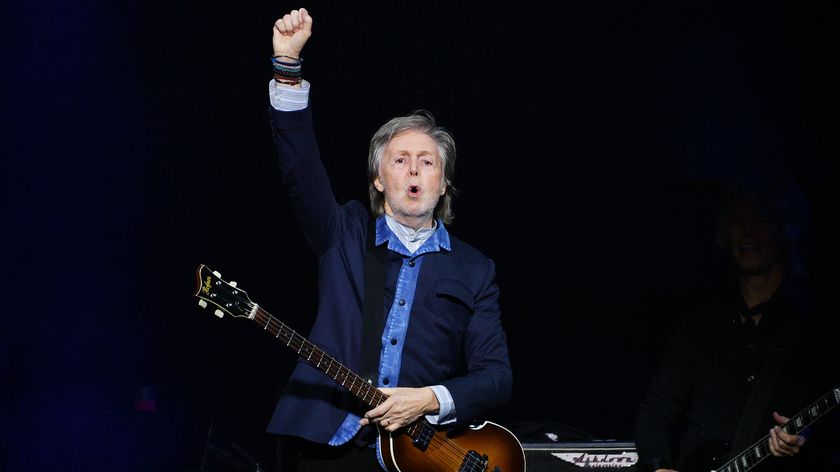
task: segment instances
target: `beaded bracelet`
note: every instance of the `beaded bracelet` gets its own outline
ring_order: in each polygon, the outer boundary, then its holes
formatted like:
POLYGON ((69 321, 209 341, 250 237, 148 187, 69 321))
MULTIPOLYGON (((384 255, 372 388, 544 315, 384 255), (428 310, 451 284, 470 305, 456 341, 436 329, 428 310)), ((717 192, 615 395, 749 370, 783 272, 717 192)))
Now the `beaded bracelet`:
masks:
POLYGON ((273 66, 297 67, 301 67, 303 60, 302 58, 295 58, 290 56, 280 55, 272 56, 271 61, 273 66), (283 61, 278 58, 284 58, 289 59, 293 62, 283 61))
POLYGON ((274 77, 275 82, 286 85, 297 85, 301 83, 303 78, 299 78, 293 79, 281 76, 275 74, 274 77))
POLYGON ((283 58, 290 59, 294 61, 299 64, 303 62, 303 59, 300 57, 296 57, 285 55, 276 55, 272 56, 272 61, 276 60, 278 58, 283 58))
POLYGON ((300 65, 293 66, 295 65, 289 65, 281 63, 273 63, 273 70, 278 71, 292 73, 299 73, 302 68, 300 65))
POLYGON ((274 80, 285 85, 298 85, 302 80, 302 65, 303 59, 284 55, 274 55, 271 59, 274 76, 274 80), (278 58, 288 58, 296 62, 288 62, 282 61, 278 58))

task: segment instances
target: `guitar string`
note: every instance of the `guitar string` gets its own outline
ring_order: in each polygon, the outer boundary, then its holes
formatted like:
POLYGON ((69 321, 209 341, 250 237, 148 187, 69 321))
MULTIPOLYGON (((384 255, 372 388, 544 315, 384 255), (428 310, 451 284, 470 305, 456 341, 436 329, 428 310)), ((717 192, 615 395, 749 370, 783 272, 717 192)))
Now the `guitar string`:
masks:
MULTIPOLYGON (((282 328, 286 327, 289 333, 281 339, 288 339, 287 347, 296 349, 298 355, 308 343, 310 357, 315 350, 320 351, 321 359, 326 354, 320 349, 294 330, 278 320, 265 310, 257 305, 254 321, 261 325, 272 334, 277 333, 276 339, 280 339, 282 328), (261 314, 264 319, 257 319, 261 314), (269 331, 269 327, 275 328, 269 331)), ((434 435, 430 440, 430 444, 437 442, 442 449, 449 449, 441 453, 448 453, 459 465, 480 466, 482 471, 487 469, 482 466, 481 460, 475 458, 454 442, 434 435), (459 461, 458 457, 463 457, 464 461, 459 461)), ((337 381, 337 376, 343 369, 354 377, 350 387, 340 384, 353 392, 352 388, 355 384, 356 378, 362 378, 337 361, 333 361, 326 369, 328 374, 337 381), (332 369, 334 365, 336 369, 336 376, 333 376, 332 369)), ((373 396, 382 398, 377 405, 387 397, 383 393, 371 387, 373 391, 373 396)), ((360 387, 369 385, 362 379, 360 383, 360 387)), ((351 376, 345 375, 345 381, 351 376)), ((366 394, 363 398, 367 398, 366 394)))

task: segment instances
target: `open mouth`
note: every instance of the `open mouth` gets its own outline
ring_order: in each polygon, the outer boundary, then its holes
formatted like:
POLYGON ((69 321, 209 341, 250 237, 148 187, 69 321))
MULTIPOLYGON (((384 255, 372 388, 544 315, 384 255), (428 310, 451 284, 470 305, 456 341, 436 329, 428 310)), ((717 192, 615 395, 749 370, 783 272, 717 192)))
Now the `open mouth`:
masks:
POLYGON ((408 188, 408 194, 413 197, 418 197, 421 193, 419 186, 413 185, 408 188))
POLYGON ((748 253, 751 253, 756 251, 760 249, 759 246, 753 243, 744 243, 739 246, 740 251, 748 253))

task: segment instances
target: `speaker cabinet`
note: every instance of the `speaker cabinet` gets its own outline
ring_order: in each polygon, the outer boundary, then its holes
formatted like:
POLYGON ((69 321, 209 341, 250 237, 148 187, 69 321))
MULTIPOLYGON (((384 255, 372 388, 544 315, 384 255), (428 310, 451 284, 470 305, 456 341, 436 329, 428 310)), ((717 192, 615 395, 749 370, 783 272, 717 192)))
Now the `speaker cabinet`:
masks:
POLYGON ((635 471, 638 460, 638 456, 635 450, 635 443, 631 442, 601 441, 583 442, 522 443, 526 459, 527 472, 577 472, 589 470, 607 471, 608 470, 626 472, 635 471))

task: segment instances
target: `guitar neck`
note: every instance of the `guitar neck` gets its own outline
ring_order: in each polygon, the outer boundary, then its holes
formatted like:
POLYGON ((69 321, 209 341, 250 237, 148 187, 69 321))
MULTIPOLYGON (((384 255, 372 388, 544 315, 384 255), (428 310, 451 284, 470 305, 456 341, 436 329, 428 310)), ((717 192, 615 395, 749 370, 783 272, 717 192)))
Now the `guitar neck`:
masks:
MULTIPOLYGON (((840 387, 830 391, 794 416, 780 428, 787 433, 795 435, 801 432, 840 403, 840 387)), ((717 472, 747 472, 771 454, 768 442, 770 436, 768 434, 748 448, 717 469, 717 472)))
POLYGON ((256 311, 252 319, 277 339, 299 355, 305 361, 331 378, 351 392, 360 400, 372 408, 385 401, 387 397, 373 385, 363 378, 346 367, 295 331, 256 305, 256 311))

